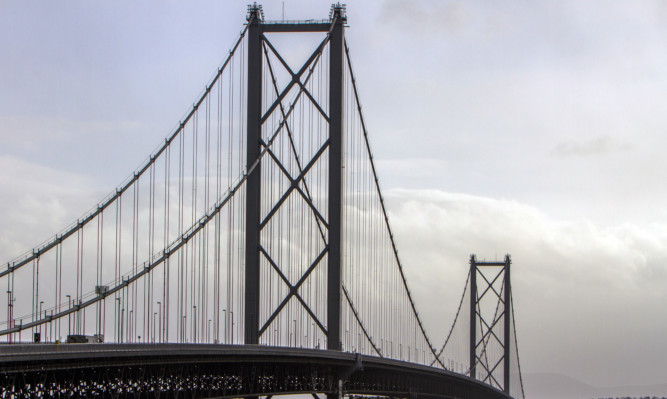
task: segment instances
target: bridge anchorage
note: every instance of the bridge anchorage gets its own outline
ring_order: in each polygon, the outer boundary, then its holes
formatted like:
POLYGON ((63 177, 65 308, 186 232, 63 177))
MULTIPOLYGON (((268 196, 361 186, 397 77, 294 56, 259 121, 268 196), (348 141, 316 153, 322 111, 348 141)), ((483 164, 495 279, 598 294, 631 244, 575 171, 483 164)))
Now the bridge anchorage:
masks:
POLYGON ((479 262, 471 256, 470 271, 454 323, 439 351, 427 334, 405 278, 376 173, 345 34, 347 19, 345 5, 333 5, 328 19, 317 21, 265 21, 261 5, 250 5, 244 30, 192 109, 142 166, 89 212, 49 240, 0 267, 0 284, 6 284, 6 296, 0 297, 7 314, 0 322, 0 396, 155 397, 250 397, 294 394, 355 396, 471 398, 523 398, 510 287, 510 262, 479 262), (300 58, 290 49, 295 40, 313 41, 312 50, 300 58), (464 303, 470 303, 470 312, 461 311, 464 303))

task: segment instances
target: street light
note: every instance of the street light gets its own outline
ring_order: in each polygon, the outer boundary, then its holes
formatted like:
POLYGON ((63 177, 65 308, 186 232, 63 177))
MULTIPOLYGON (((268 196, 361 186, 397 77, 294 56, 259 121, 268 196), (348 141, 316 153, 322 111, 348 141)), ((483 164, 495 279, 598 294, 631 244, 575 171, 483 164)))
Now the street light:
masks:
POLYGON ((230 310, 231 324, 231 342, 233 345, 234 341, 234 322, 233 311, 230 310))
POLYGON ((227 325, 228 327, 227 318, 226 309, 223 309, 224 330, 224 340, 226 344, 227 342, 227 325))
POLYGON ((313 330, 312 333, 313 347, 315 344, 315 340, 317 335, 317 331, 315 327, 315 323, 313 322, 311 322, 313 330))
MULTIPOLYGON (((12 328, 12 322, 13 318, 12 311, 13 306, 12 301, 12 292, 11 290, 7 290, 8 298, 8 309, 7 313, 8 315, 7 317, 9 325, 9 328, 12 328)), ((10 337, 11 339, 11 334, 10 337)))
POLYGON ((197 341, 197 337, 198 333, 197 328, 197 305, 193 305, 193 342, 196 343, 197 341))
POLYGON ((121 342, 120 340, 122 328, 122 324, 121 319, 122 321, 121 310, 121 298, 118 297, 114 299, 117 301, 117 305, 118 305, 116 325, 117 325, 116 338, 119 343, 121 342))
MULTIPOLYGON (((69 312, 68 315, 68 336, 71 335, 71 312, 69 312)), ((66 296, 68 299, 68 310, 71 310, 71 295, 67 294, 66 296)))
POLYGON ((132 317, 133 313, 133 310, 129 310, 128 317, 128 337, 131 343, 132 341, 133 343, 133 336, 134 332, 133 327, 134 325, 132 317))
POLYGON ((183 321, 181 331, 182 329, 182 342, 187 342, 186 337, 186 324, 187 316, 185 315, 183 315, 183 321))
POLYGON ((124 323, 124 318, 125 308, 123 308, 121 309, 120 318, 120 338, 119 342, 121 342, 123 341, 124 323))
POLYGON ((159 322, 159 337, 158 342, 162 342, 162 337, 163 333, 162 330, 162 304, 159 300, 157 303, 159 307, 159 312, 158 310, 159 316, 158 314, 159 322))
MULTIPOLYGON (((39 306, 39 313, 37 319, 39 320, 42 316, 41 317, 42 311, 42 306, 44 302, 45 301, 40 301, 39 306)), ((42 331, 42 326, 40 323, 39 328, 39 330, 40 336, 42 331)))
POLYGON ((297 345, 297 332, 296 321, 297 320, 293 319, 294 327, 294 345, 295 349, 297 345))
POLYGON ((52 323, 53 317, 54 309, 52 309, 51 312, 49 324, 49 335, 53 341, 53 321, 52 323))
MULTIPOLYGON (((13 304, 16 299, 13 295, 13 294, 11 290, 7 290, 8 296, 8 324, 9 328, 12 328, 15 324, 15 322, 13 316, 13 304)), ((13 339, 13 334, 9 334, 9 342, 11 343, 13 339)), ((19 341, 20 339, 20 333, 19 335, 19 341)))

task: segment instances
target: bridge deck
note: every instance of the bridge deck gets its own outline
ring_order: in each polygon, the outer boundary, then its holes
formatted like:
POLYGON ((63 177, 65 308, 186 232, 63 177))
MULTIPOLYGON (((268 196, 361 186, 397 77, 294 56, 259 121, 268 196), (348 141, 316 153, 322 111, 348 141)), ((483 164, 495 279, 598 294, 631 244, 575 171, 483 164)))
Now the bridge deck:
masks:
POLYGON ((84 389, 86 394, 133 395, 138 392, 144 394, 160 392, 188 392, 197 396, 229 397, 316 392, 335 393, 338 388, 338 379, 344 380, 343 387, 344 394, 366 394, 398 397, 485 398, 508 398, 503 392, 459 374, 422 365, 395 360, 336 351, 243 345, 179 344, 32 344, 28 345, 2 345, 0 351, 0 386, 0 395, 10 393, 33 394, 35 389, 42 392, 84 389), (76 382, 86 381, 83 387, 76 382))

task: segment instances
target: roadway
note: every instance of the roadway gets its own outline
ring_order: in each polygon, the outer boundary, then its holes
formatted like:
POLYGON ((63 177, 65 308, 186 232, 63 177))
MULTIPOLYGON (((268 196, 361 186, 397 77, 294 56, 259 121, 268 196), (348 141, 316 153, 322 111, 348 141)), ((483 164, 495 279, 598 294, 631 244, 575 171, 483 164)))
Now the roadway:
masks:
POLYGON ((365 395, 399 397, 459 398, 510 398, 505 393, 466 376, 437 368, 397 360, 337 351, 247 345, 181 344, 2 344, 0 348, 0 397, 44 395, 60 395, 118 397, 179 397, 240 397, 308 393, 337 394, 341 385, 344 395, 365 395))

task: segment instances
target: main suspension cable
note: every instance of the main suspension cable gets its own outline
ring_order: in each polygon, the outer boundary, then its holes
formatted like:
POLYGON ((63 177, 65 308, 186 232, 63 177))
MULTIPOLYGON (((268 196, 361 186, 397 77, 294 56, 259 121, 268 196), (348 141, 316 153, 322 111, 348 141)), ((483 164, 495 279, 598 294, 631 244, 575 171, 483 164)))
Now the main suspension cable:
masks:
POLYGON ((389 233, 390 241, 394 256, 398 266, 403 285, 405 289, 410 305, 418 323, 419 328, 428 345, 431 352, 435 357, 438 363, 445 369, 447 369, 438 357, 435 349, 425 330, 421 319, 417 311, 413 298, 409 289, 402 265, 398 256, 398 252, 390 225, 384 201, 380 188, 375 165, 372 155, 368 138, 368 135, 359 99, 358 91, 356 85, 356 81, 353 74, 347 41, 344 41, 344 45, 348 67, 353 87, 356 102, 367 151, 375 184, 375 187, 380 200, 380 204, 388 233, 389 233))
POLYGON ((125 193, 155 162, 158 157, 169 147, 172 142, 183 130, 188 121, 194 116, 199 107, 208 96, 211 89, 220 77, 232 58, 243 39, 248 29, 247 24, 229 54, 210 82, 206 87, 205 91, 182 121, 176 129, 149 158, 146 163, 139 167, 129 178, 125 183, 120 186, 104 200, 95 207, 91 212, 79 219, 70 227, 59 233, 52 239, 7 263, 7 269, 0 271, 0 279, 38 258, 43 254, 53 248, 67 238, 79 231, 125 193))
POLYGON ((520 363, 517 338, 516 329, 515 315, 513 305, 513 297, 512 290, 510 290, 510 306, 512 314, 512 321, 514 333, 515 351, 516 351, 518 371, 519 373, 519 378, 521 389, 522 397, 525 398, 525 393, 520 364, 520 363))
MULTIPOLYGON (((467 290, 468 283, 470 279, 471 274, 469 270, 466 280, 463 293, 461 297, 455 317, 454 321, 451 326, 450 330, 446 339, 444 343, 438 353, 437 357, 439 358, 442 354, 446 347, 450 339, 457 321, 464 301, 467 290)), ((435 360, 429 365, 434 366, 435 360)))

